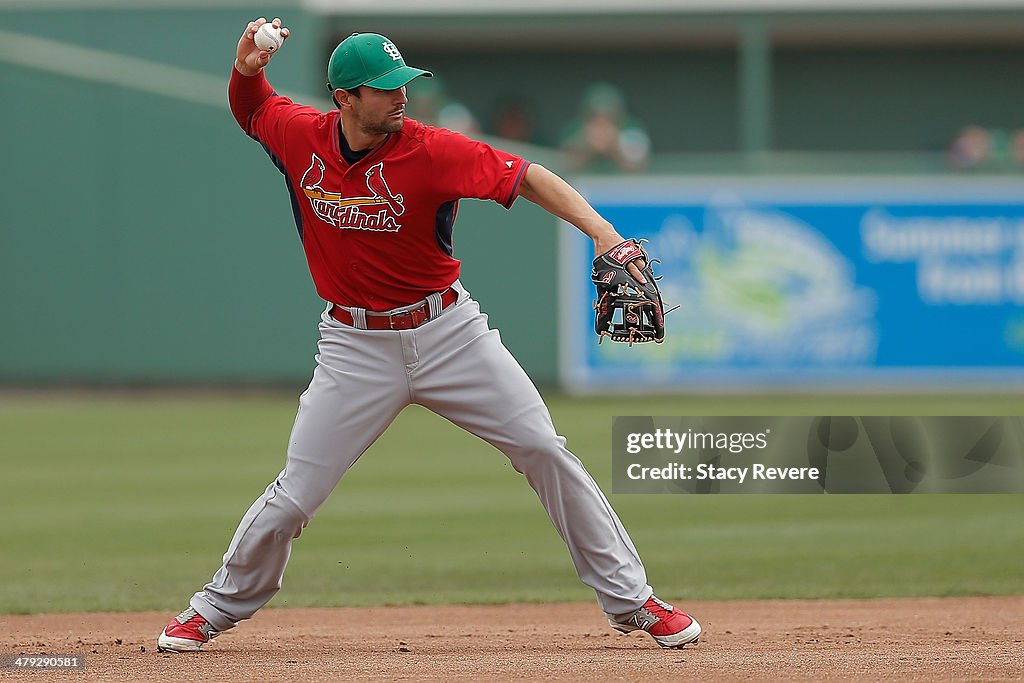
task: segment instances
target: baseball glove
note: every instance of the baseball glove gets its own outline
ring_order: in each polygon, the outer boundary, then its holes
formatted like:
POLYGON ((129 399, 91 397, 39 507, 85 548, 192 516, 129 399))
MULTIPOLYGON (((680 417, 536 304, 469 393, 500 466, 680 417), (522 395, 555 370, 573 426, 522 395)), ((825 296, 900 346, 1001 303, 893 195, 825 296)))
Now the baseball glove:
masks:
POLYGON ((606 336, 613 341, 626 343, 663 342, 665 335, 664 319, 665 311, 660 291, 652 270, 652 260, 642 245, 644 241, 632 239, 625 241, 594 259, 593 264, 592 279, 597 289, 598 298, 594 305, 596 313, 595 328, 601 343, 606 336), (625 266, 641 260, 645 263, 640 270, 647 282, 642 283, 630 274, 625 266))

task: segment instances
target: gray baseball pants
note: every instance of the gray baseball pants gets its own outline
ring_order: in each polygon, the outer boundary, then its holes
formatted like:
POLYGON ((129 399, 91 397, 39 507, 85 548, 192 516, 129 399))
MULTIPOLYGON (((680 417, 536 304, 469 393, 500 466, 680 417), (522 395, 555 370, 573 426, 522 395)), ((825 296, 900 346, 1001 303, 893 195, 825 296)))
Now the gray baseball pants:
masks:
POLYGON ((218 631, 228 630, 263 607, 279 590, 293 543, 348 470, 409 403, 420 404, 497 447, 529 481, 567 547, 581 581, 595 590, 601 608, 609 615, 625 615, 638 609, 653 593, 638 553, 611 506, 577 457, 565 448, 565 439, 555 433, 550 414, 533 383, 501 342, 477 304, 457 282, 459 300, 435 318, 412 330, 359 330, 322 315, 316 367, 309 387, 300 397, 299 408, 290 437, 285 468, 245 513, 211 582, 193 596, 189 604, 218 631))

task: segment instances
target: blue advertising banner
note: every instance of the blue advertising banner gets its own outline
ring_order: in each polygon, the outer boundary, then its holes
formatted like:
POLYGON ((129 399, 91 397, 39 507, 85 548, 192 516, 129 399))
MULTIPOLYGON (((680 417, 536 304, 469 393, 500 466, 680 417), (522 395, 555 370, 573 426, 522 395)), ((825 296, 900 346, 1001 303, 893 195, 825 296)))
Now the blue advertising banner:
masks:
POLYGON ((597 343, 590 306, 595 295, 589 276, 593 254, 592 240, 563 224, 561 251, 561 362, 563 385, 575 392, 627 386, 631 377, 646 387, 738 389, 771 386, 821 387, 986 386, 1024 384, 1024 180, 940 177, 936 178, 871 178, 703 179, 671 178, 585 179, 577 182, 584 195, 624 236, 647 239, 652 253, 661 259, 662 289, 667 306, 681 306, 666 318, 666 343, 637 345, 597 343))

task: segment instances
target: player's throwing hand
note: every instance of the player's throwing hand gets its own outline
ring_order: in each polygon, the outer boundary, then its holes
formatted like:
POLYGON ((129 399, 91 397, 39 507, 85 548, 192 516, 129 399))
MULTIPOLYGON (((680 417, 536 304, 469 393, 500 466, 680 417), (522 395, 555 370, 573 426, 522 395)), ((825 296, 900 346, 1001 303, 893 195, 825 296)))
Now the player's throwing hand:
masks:
MULTIPOLYGON (((268 23, 266 19, 262 17, 248 23, 237 45, 235 67, 240 73, 246 76, 253 76, 268 64, 272 56, 270 52, 260 49, 253 40, 258 29, 264 24, 268 23)), ((290 29, 282 27, 280 18, 274 18, 271 25, 280 30, 282 40, 286 40, 290 34, 290 29)))

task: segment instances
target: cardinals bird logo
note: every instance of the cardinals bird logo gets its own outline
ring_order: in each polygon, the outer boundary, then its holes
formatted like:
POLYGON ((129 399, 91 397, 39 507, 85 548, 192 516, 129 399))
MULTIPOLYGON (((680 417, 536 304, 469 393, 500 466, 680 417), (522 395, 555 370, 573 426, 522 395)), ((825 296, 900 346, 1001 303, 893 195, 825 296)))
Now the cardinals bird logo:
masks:
POLYGON ((303 175, 300 184, 304 195, 308 198, 317 217, 336 228, 391 232, 397 232, 402 226, 394 219, 404 214, 404 195, 393 193, 384 175, 384 162, 379 162, 365 172, 366 184, 370 196, 343 197, 342 193, 325 190, 322 186, 325 174, 325 163, 314 153, 310 166, 303 175))
POLYGON ((383 161, 370 168, 366 173, 367 185, 369 190, 377 197, 385 200, 390 208, 395 214, 401 216, 404 212, 404 200, 402 196, 393 194, 388 185, 383 175, 383 161))

